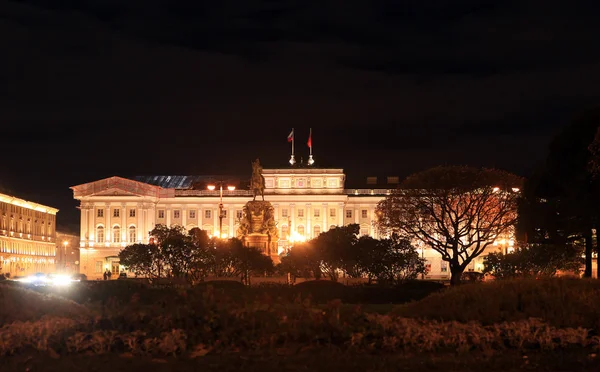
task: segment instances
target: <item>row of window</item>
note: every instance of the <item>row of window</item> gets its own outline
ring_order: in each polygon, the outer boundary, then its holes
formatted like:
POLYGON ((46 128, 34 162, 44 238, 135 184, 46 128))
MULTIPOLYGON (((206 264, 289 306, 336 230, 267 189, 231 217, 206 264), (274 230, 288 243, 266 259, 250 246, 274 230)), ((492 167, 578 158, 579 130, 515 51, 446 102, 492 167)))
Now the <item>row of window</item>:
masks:
MULTIPOLYGON (((112 216, 116 218, 120 217, 121 209, 119 208, 114 208, 113 211, 112 216)), ((204 218, 208 219, 212 218, 212 210, 208 209, 204 211, 204 218)), ((196 210, 188 210, 188 218, 192 219, 196 219, 196 210)), ((177 219, 181 218, 181 210, 173 210, 173 218, 177 219)), ((286 218, 289 216, 288 209, 284 208, 281 211, 281 217, 286 218)), ((368 218, 368 209, 361 209, 361 218, 368 218)), ((165 219, 165 210, 158 210, 158 219, 165 219)), ((320 217, 321 209, 313 209, 313 216, 317 218, 320 217)), ((104 218, 104 209, 97 209, 97 217, 104 218)), ((136 217, 136 209, 129 209, 129 217, 133 218, 136 217)), ((304 217, 304 209, 300 208, 297 211, 297 216, 301 218, 304 217)), ((346 218, 353 218, 353 210, 349 209, 346 212, 346 218)), ((236 210, 236 219, 242 219, 242 210, 236 210)), ((330 217, 336 217, 336 209, 332 208, 329 214, 330 217)), ((223 209, 223 218, 227 218, 227 210, 223 209)))
MULTIPOLYGON (((120 217, 120 210, 119 208, 115 208, 114 207, 112 216, 115 217, 120 217)), ((104 209, 97 209, 97 217, 104 217, 104 209)), ((136 217, 136 209, 129 209, 129 217, 136 217)))
MULTIPOLYGON (((27 216, 37 218, 46 218, 46 213, 23 207, 17 206, 13 204, 9 204, 4 202, 0 202, 0 210, 4 211, 8 211, 10 206, 10 212, 18 215, 27 216)), ((52 214, 47 214, 47 219, 50 221, 55 221, 56 216, 52 214)))
POLYGON ((38 235, 53 235, 52 223, 50 221, 46 226, 43 221, 41 223, 33 223, 30 221, 24 221, 18 220, 12 219, 14 218, 9 219, 3 216, 0 220, 0 230, 7 230, 19 233, 38 235))
MULTIPOLYGON (((110 240, 105 240, 105 228, 102 226, 98 226, 96 232, 96 242, 99 243, 110 242, 110 240)), ((121 230, 120 226, 116 225, 112 228, 112 243, 121 243, 121 230)), ((133 243, 137 242, 137 235, 135 226, 130 226, 128 230, 128 238, 127 243, 133 243)))

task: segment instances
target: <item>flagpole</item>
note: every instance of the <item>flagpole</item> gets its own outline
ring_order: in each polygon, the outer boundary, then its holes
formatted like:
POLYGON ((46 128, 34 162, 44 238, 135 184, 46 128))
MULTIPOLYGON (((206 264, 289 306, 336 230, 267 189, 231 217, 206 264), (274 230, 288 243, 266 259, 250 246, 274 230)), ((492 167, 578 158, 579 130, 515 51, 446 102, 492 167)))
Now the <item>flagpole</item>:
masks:
POLYGON ((294 146, 295 136, 295 132, 294 128, 292 128, 292 132, 291 149, 291 157, 289 161, 289 163, 293 166, 296 162, 294 156, 294 146))
POLYGON ((310 128, 309 133, 309 139, 310 143, 309 150, 309 155, 308 164, 310 165, 314 164, 314 161, 312 153, 312 128, 310 128))

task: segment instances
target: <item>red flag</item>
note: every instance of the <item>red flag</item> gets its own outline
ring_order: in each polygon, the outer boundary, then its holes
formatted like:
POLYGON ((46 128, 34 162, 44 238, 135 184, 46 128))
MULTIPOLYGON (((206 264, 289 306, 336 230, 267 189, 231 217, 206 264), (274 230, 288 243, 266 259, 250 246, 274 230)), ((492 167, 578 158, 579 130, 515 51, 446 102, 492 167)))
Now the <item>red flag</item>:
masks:
POLYGON ((309 136, 307 144, 309 148, 312 148, 312 129, 311 127, 309 134, 309 136))
POLYGON ((288 143, 289 142, 292 142, 293 140, 294 135, 294 131, 292 128, 292 130, 289 134, 287 138, 288 143))

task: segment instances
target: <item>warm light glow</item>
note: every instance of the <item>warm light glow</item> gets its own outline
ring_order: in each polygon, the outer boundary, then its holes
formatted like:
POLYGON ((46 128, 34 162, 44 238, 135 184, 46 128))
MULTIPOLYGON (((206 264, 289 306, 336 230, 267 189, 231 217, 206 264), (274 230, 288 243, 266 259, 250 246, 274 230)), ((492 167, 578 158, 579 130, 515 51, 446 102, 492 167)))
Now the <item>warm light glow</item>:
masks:
POLYGON ((228 190, 230 191, 234 191, 235 190, 235 186, 228 186, 228 190))
POLYGON ((300 242, 304 242, 306 241, 306 237, 303 235, 301 235, 295 231, 292 231, 289 236, 287 240, 291 243, 300 242))
POLYGON ((518 192, 521 190, 518 188, 512 188, 512 191, 514 192, 518 192))
POLYGON ((209 185, 207 186, 208 190, 212 191, 215 190, 216 186, 214 185, 209 185))
POLYGON ((63 244, 65 247, 68 245, 68 241, 64 241, 63 244))
POLYGON ((495 192, 497 192, 501 189, 498 187, 494 187, 493 190, 495 192))

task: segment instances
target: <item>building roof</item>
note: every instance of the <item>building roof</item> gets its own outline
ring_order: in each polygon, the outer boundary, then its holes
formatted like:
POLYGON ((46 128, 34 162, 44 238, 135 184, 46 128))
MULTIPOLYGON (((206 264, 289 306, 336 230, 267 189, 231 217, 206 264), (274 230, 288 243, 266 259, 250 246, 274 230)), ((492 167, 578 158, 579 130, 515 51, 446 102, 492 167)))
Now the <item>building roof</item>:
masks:
POLYGON ((134 176, 129 178, 135 181, 157 186, 167 189, 204 189, 208 184, 222 181, 232 185, 239 189, 244 189, 248 188, 247 182, 244 178, 219 175, 152 175, 148 176, 134 176))

